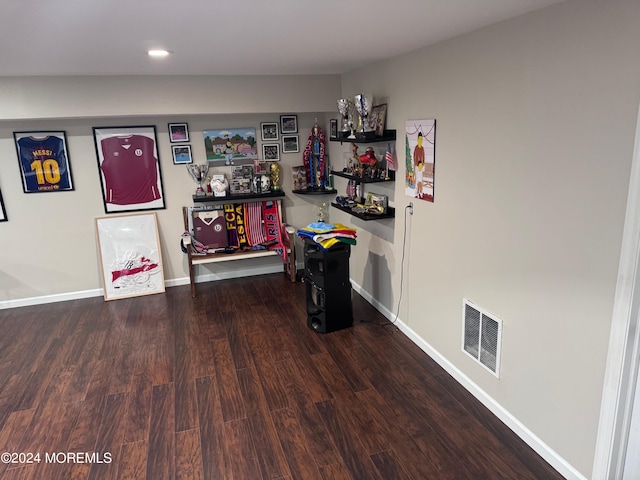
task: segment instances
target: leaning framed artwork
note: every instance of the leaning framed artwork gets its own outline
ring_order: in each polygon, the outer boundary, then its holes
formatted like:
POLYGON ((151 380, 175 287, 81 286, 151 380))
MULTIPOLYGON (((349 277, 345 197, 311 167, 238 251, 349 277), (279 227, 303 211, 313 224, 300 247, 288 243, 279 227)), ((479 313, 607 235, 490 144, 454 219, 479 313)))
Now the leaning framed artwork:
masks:
POLYGON ((111 300, 165 292, 163 266, 159 240, 156 213, 149 213, 116 215, 96 218, 95 222, 99 254, 103 281, 104 295, 105 300, 111 300))
POLYGON ((33 131, 29 132, 13 132, 22 179, 22 185, 25 193, 49 192, 74 190, 67 145, 66 133, 62 131, 33 131))
POLYGON ((165 205, 161 171, 158 155, 156 131, 155 126, 135 126, 133 127, 93 127, 94 138, 105 209, 105 213, 128 212, 158 209, 164 209, 165 205))

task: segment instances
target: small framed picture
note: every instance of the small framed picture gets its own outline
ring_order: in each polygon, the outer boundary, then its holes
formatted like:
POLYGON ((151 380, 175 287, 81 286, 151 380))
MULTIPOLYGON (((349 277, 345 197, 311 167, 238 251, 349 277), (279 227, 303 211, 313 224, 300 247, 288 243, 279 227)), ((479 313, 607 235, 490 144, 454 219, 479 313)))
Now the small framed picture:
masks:
POLYGON ((189 142, 189 136, 187 123, 168 123, 170 141, 171 143, 184 142, 189 142))
POLYGON ((288 134, 298 133, 297 115, 281 115, 280 118, 280 126, 281 126, 280 130, 283 135, 287 133, 288 134))
POLYGON ((263 161, 280 161, 280 148, 279 144, 262 144, 263 156, 263 161))
POLYGON ((188 164, 192 163, 192 159, 191 146, 189 145, 172 145, 171 147, 172 149, 173 163, 177 165, 180 164, 188 164))
POLYGON ((298 135, 282 135, 283 149, 283 153, 295 153, 299 152, 299 148, 298 135))
POLYGON ((375 131, 375 136, 383 136, 384 134, 386 118, 387 108, 387 104, 382 104, 373 107, 371 113, 369 117, 369 123, 370 127, 375 131))
POLYGON ((278 122, 262 122, 261 125, 261 141, 276 141, 279 139, 278 130, 278 122))
POLYGON ((337 139, 338 137, 338 123, 337 119, 331 119, 330 122, 330 138, 333 139, 337 139))

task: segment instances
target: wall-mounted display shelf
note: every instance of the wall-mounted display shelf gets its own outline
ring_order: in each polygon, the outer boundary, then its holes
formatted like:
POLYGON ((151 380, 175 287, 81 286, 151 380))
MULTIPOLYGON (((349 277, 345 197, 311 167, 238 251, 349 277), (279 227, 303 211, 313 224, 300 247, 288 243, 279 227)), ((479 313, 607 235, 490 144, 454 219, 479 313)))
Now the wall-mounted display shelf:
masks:
POLYGON ((356 138, 348 138, 349 133, 338 132, 338 137, 334 138, 330 138, 330 142, 331 141, 354 143, 372 143, 392 141, 396 141, 396 130, 384 130, 383 136, 376 136, 371 132, 364 133, 358 132, 354 133, 356 138))
POLYGON ((315 195, 336 194, 337 190, 333 188, 319 189, 307 188, 309 189, 304 189, 294 190, 291 192, 295 194, 308 195, 315 195))
POLYGON ((266 200, 270 198, 277 198, 284 197, 285 194, 283 190, 275 192, 239 194, 230 194, 223 197, 218 197, 210 195, 202 196, 193 195, 193 201, 197 203, 200 202, 234 203, 250 200, 266 200))
POLYGON ((349 207, 341 205, 335 202, 332 202, 331 205, 336 208, 340 210, 358 218, 366 221, 387 219, 388 218, 395 218, 395 207, 387 207, 387 212, 383 214, 372 214, 364 212, 358 212, 353 210, 349 207))
POLYGON ((395 182, 395 171, 388 171, 388 178, 377 178, 363 177, 352 175, 348 173, 341 171, 331 171, 331 174, 337 176, 352 180, 358 183, 374 183, 395 182))

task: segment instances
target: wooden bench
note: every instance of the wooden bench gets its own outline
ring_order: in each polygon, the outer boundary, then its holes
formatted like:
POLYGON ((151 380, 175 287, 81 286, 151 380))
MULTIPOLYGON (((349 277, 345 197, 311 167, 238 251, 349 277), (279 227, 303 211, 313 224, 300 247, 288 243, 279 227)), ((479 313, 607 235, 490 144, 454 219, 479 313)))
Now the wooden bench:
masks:
MULTIPOLYGON (((195 267, 199 265, 272 256, 280 256, 279 252, 272 250, 258 250, 238 251, 234 253, 209 253, 205 255, 193 254, 191 246, 191 238, 185 236, 182 241, 187 251, 188 265, 192 297, 196 297, 195 280, 195 267)), ((262 195, 252 195, 217 197, 208 197, 204 199, 194 196, 194 202, 206 202, 211 210, 220 208, 225 204, 244 203, 269 200, 276 202, 281 222, 284 226, 284 216, 280 197, 285 194, 264 194, 262 195)), ((292 282, 296 282, 295 235, 295 230, 292 226, 280 230, 285 232, 287 236, 285 240, 287 252, 287 261, 283 263, 284 272, 292 282)), ((185 230, 193 235, 191 217, 194 212, 202 211, 204 207, 183 207, 183 215, 185 230)))

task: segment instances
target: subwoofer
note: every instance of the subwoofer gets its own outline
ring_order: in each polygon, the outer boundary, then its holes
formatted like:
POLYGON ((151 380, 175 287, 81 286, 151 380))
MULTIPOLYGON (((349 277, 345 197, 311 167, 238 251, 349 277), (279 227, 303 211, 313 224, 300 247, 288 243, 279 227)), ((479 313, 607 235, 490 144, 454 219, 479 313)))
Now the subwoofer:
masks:
POLYGON ((341 243, 327 250, 320 248, 316 243, 309 239, 305 239, 304 255, 305 259, 305 271, 307 323, 308 327, 317 332, 326 333, 353 326, 353 317, 351 297, 351 286, 349 278, 349 267, 350 245, 341 243))

